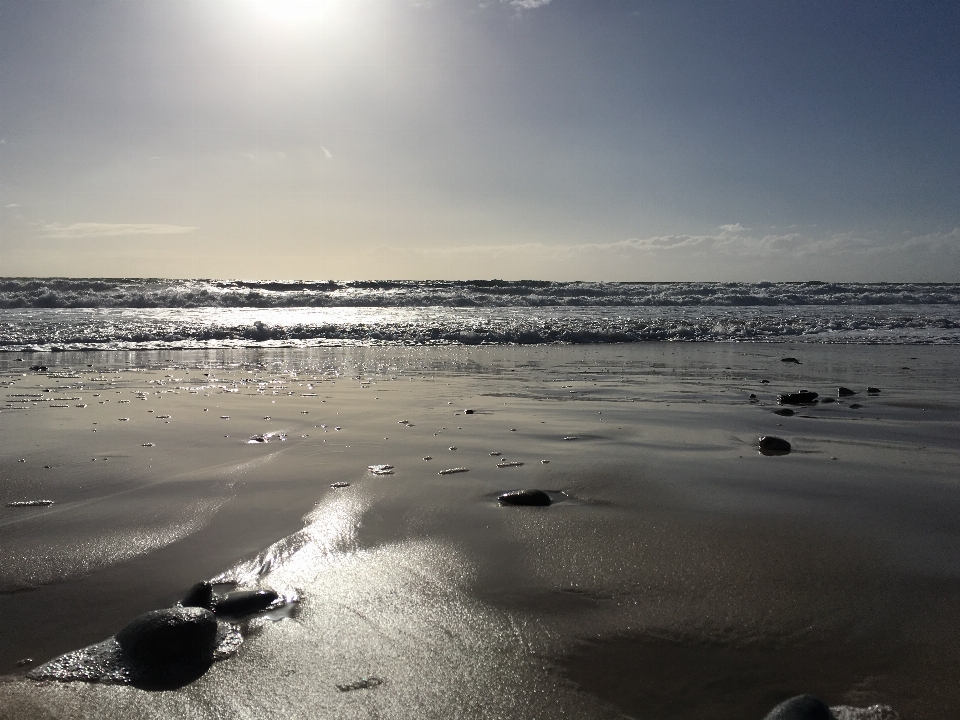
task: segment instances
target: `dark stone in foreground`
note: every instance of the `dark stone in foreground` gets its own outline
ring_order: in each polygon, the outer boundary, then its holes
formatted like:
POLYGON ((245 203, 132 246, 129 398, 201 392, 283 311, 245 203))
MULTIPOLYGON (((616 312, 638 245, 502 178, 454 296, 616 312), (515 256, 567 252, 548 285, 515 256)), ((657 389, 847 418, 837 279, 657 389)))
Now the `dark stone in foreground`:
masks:
POLYGON ((789 362, 797 364, 800 364, 800 362, 797 358, 793 357, 785 357, 781 359, 781 362, 789 362))
POLYGON ((256 614, 264 611, 280 599, 276 592, 269 590, 258 590, 256 591, 234 591, 215 599, 213 609, 216 614, 232 617, 238 617, 256 614))
POLYGON ((214 596, 211 582, 203 581, 194 585, 180 603, 184 607, 197 607, 209 610, 213 610, 214 596))
POLYGON ((842 386, 838 388, 838 397, 848 397, 856 394, 856 392, 848 388, 842 386))
POLYGON ((881 393, 881 389, 874 387, 868 387, 867 390, 868 394, 877 394, 881 393))
POLYGON ((809 404, 815 402, 819 393, 802 390, 794 393, 782 394, 778 395, 778 402, 781 404, 791 404, 795 405, 804 404, 809 404))
POLYGON ((761 453, 767 455, 781 455, 788 454, 791 450, 791 444, 787 441, 781 438, 773 436, 764 436, 759 438, 758 446, 761 453))
POLYGON ((146 613, 133 620, 116 635, 116 639, 127 658, 151 668, 164 668, 168 666, 201 664, 210 662, 217 644, 217 621, 213 613, 203 608, 189 607, 157 610, 146 613))
POLYGON ((775 410, 774 413, 780 416, 789 417, 794 415, 795 411, 791 409, 787 408, 780 408, 782 409, 775 410))
POLYGON ((522 489, 506 492, 498 496, 497 500, 504 504, 528 506, 546 506, 551 504, 551 499, 549 495, 542 490, 534 489, 522 489))
POLYGON ((465 409, 464 412, 464 414, 471 415, 469 414, 474 414, 475 411, 471 409, 465 409))
POLYGON ((793 697, 776 706, 765 716, 764 720, 834 720, 834 716, 824 702, 812 695, 806 694, 793 697))

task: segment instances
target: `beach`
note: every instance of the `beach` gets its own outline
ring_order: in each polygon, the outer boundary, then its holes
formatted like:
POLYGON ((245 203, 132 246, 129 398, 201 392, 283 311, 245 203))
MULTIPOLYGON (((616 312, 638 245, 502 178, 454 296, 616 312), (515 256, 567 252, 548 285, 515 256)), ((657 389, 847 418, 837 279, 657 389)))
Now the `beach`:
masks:
POLYGON ((757 718, 791 695, 812 692, 834 706, 891 705, 904 720, 945 719, 960 703, 960 497, 960 359, 952 346, 654 342, 598 345, 339 347, 2 353, 0 418, 0 613, 0 718, 439 717, 504 718, 757 718), (28 674, 60 655, 105 640, 142 612, 173 605, 199 580, 286 592, 298 598, 290 618, 247 623, 242 647, 190 684, 158 693, 126 684, 32 679, 28 674), (497 502, 498 493, 521 488, 541 488, 553 499, 548 507, 511 507, 497 502), (784 417, 777 395, 806 389, 821 396, 784 417), (761 435, 789 440, 791 453, 767 457, 756 450, 761 435), (50 505, 6 506, 49 499, 50 505), (857 394, 837 398, 841 385, 857 394))

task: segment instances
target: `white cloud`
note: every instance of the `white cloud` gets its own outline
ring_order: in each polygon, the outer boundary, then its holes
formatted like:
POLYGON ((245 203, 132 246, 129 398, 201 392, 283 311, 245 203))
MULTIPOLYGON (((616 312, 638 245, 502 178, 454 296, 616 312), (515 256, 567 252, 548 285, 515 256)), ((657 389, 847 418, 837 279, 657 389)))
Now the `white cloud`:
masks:
POLYGON ((535 9, 549 4, 551 0, 510 0, 511 5, 521 9, 535 9))
POLYGON ((70 225, 52 224, 46 224, 41 228, 40 235, 47 238, 81 239, 86 238, 123 236, 132 235, 165 235, 189 233, 199 229, 195 227, 164 224, 142 223, 88 223, 74 223, 70 225))
POLYGON ((714 233, 699 235, 684 234, 634 238, 606 243, 550 244, 541 242, 493 245, 473 245, 446 247, 406 247, 380 246, 372 251, 407 254, 423 257, 470 257, 502 259, 524 257, 567 259, 607 256, 660 257, 698 257, 702 263, 713 258, 798 259, 848 256, 888 256, 903 253, 931 252, 960 254, 960 226, 946 233, 891 238, 845 233, 819 236, 797 232, 782 234, 757 234, 739 224, 721 225, 714 233))
POLYGON ((4 206, 6 208, 13 208, 20 207, 21 205, 17 203, 11 203, 4 206))
POLYGON ((332 153, 324 146, 321 146, 321 149, 324 155, 327 159, 332 159, 333 157, 332 153))

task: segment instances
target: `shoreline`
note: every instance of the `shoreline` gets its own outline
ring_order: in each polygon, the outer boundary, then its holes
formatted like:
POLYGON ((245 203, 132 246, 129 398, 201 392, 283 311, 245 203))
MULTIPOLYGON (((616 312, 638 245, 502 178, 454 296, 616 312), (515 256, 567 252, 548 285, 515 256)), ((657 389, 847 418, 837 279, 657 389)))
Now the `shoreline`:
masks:
POLYGON ((377 347, 219 353, 219 368, 202 352, 120 353, 73 378, 15 373, 14 363, 0 358, 5 394, 85 398, 62 409, 39 403, 22 411, 2 409, 4 502, 51 496, 51 508, 0 508, 0 547, 29 561, 7 564, 0 601, 5 617, 21 617, 19 641, 5 630, 0 673, 23 674, 14 664, 28 652, 37 662, 109 636, 139 612, 172 603, 197 580, 234 575, 248 582, 296 587, 304 598, 300 617, 266 626, 196 683, 171 693, 152 694, 114 686, 36 683, 8 678, 0 687, 0 717, 26 717, 39 706, 53 717, 86 716, 73 705, 82 698, 102 717, 163 717, 172 703, 199 718, 212 703, 252 718, 253 707, 305 718, 321 707, 351 717, 369 705, 385 716, 460 712, 478 702, 483 684, 511 689, 517 707, 489 702, 514 717, 536 717, 536 682, 556 693, 539 716, 607 717, 609 707, 641 716, 687 696, 670 717, 689 718, 722 696, 731 712, 758 707, 783 691, 818 692, 815 688, 783 686, 788 675, 814 685, 803 663, 823 668, 823 692, 830 704, 889 703, 906 718, 935 718, 955 700, 934 682, 957 669, 960 534, 955 493, 960 456, 959 362, 947 347, 686 344, 412 348, 377 347), (881 386, 877 397, 811 406, 786 419, 773 414, 776 392, 881 386), (495 495, 515 487, 537 487, 567 496, 548 508, 498 508, 495 495), (279 691, 285 668, 320 673, 281 705, 274 689, 257 698, 261 676, 279 691), (690 683, 726 666, 752 698, 722 693, 690 683), (756 436, 775 433, 791 440, 795 451, 781 458, 756 455, 756 436), (382 687, 341 694, 334 686, 366 673, 385 677, 382 687), (626 691, 665 654, 660 680, 626 691), (272 549, 273 567, 254 579, 248 568, 272 549), (247 444, 248 438, 282 430, 287 441, 247 444), (139 370, 94 379, 132 359, 139 370), (372 476, 366 467, 393 464, 392 475, 372 476), (834 646, 847 648, 832 665, 823 659, 834 646), (439 469, 466 466, 468 473, 441 477, 439 469), (473 690, 462 685, 466 676, 482 679, 473 690), (524 464, 500 469, 501 458, 524 464), (803 364, 780 362, 789 353, 803 364))

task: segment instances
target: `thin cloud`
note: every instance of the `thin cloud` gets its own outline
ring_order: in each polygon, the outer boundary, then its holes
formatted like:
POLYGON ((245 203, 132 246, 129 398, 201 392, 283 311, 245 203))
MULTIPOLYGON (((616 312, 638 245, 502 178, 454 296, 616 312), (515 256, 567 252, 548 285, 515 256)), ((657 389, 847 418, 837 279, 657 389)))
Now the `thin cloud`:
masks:
POLYGON ((321 149, 324 155, 327 159, 332 159, 333 155, 325 146, 321 146, 321 149))
POLYGON ((452 257, 570 259, 607 256, 668 257, 704 256, 718 258, 802 258, 832 256, 878 256, 914 252, 960 254, 960 226, 949 232, 894 238, 864 236, 853 233, 839 233, 819 237, 797 232, 781 234, 756 234, 739 224, 721 225, 715 233, 696 235, 670 235, 628 239, 606 243, 550 244, 541 242, 491 245, 470 245, 447 247, 399 247, 382 245, 374 249, 374 253, 395 253, 427 257, 452 257))
POLYGON ((510 5, 523 9, 534 9, 548 5, 551 0, 511 0, 510 5))
POLYGON ((70 225, 52 224, 44 225, 40 233, 40 237, 51 238, 74 239, 136 235, 163 235, 184 234, 196 231, 197 227, 164 224, 142 223, 91 223, 74 223, 70 225))
POLYGON ((4 206, 6 208, 13 208, 20 207, 21 205, 17 203, 11 203, 4 206))

